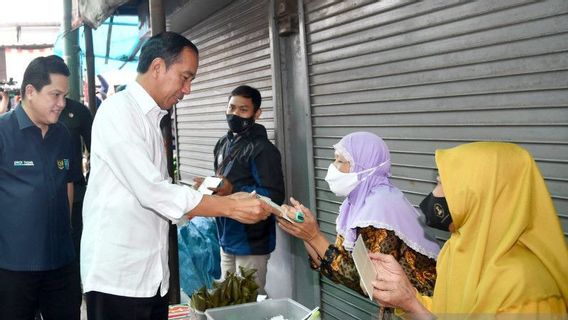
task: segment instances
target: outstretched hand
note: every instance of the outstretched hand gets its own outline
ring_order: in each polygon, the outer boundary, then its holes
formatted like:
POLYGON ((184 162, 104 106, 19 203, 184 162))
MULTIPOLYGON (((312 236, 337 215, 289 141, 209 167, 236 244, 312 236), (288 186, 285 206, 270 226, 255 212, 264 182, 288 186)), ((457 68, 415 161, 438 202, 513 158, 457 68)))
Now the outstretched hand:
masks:
POLYGON ((320 232, 318 224, 316 219, 310 210, 293 198, 290 198, 290 202, 293 206, 282 205, 285 214, 292 220, 296 220, 296 216, 297 212, 301 212, 303 215, 303 222, 290 222, 282 217, 277 217, 280 228, 293 236, 308 242, 314 239, 320 232))
POLYGON ((256 192, 254 191, 250 193, 246 192, 239 192, 233 193, 227 196, 229 198, 237 200, 242 199, 256 199, 256 192))
POLYGON ((400 265, 392 255, 377 253, 370 253, 369 255, 377 273, 377 278, 373 283, 374 288, 373 293, 373 299, 377 301, 381 306, 387 307, 400 308, 410 315, 414 315, 418 318, 429 318, 431 315, 422 305, 416 297, 416 290, 410 282, 406 274, 400 265))
POLYGON ((230 211, 229 217, 242 223, 251 224, 267 219, 271 214, 272 208, 266 203, 256 197, 255 193, 251 193, 239 192, 225 197, 234 201, 230 211))

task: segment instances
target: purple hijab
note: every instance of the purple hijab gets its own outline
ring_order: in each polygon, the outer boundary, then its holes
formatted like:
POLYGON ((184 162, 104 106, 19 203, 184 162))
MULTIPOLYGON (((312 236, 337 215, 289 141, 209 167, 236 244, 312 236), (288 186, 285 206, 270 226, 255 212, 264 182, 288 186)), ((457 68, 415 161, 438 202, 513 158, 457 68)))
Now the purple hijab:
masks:
POLYGON ((416 251, 433 259, 437 257, 439 250, 439 245, 433 240, 427 237, 423 228, 418 219, 419 214, 408 201, 400 190, 391 184, 389 180, 390 172, 390 153, 388 147, 382 139, 374 134, 367 132, 355 132, 344 137, 334 146, 335 150, 346 158, 350 162, 351 172, 359 172, 382 165, 365 179, 365 175, 359 176, 359 180, 364 179, 345 199, 340 207, 340 212, 336 222, 336 229, 338 234, 344 236, 344 246, 349 252, 353 249, 357 236, 357 228, 371 226, 393 231, 407 245, 416 251))

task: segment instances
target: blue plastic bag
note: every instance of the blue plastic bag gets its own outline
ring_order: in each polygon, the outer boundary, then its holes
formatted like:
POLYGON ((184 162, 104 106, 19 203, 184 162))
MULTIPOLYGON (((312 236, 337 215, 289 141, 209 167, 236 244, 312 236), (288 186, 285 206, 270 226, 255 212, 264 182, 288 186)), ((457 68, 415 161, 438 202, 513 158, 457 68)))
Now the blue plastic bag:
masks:
POLYGON ((194 291, 204 286, 211 288, 214 279, 219 279, 221 274, 220 261, 220 250, 217 229, 214 218, 196 217, 184 225, 178 227, 179 266, 180 276, 180 285, 182 289, 188 296, 192 295, 194 291))

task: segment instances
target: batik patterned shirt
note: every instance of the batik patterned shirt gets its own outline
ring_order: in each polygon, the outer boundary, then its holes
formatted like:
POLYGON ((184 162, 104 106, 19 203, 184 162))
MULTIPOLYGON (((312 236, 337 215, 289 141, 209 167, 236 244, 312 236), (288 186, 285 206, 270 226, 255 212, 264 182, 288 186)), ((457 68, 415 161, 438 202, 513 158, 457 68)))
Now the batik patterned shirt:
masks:
MULTIPOLYGON (((404 270, 413 286, 423 295, 432 296, 436 278, 436 261, 422 254, 417 252, 408 246, 391 230, 376 228, 370 226, 358 229, 358 235, 362 236, 365 244, 369 252, 378 253, 389 254, 395 257, 404 270)), ((360 285, 360 278, 356 269, 351 253, 344 248, 343 244, 344 238, 338 234, 335 244, 328 247, 319 267, 319 269, 311 258, 310 263, 313 269, 317 270, 323 275, 335 282, 343 285, 359 293, 364 296, 368 296, 363 291, 360 285)), ((392 309, 386 309, 385 318, 392 313, 392 309)))

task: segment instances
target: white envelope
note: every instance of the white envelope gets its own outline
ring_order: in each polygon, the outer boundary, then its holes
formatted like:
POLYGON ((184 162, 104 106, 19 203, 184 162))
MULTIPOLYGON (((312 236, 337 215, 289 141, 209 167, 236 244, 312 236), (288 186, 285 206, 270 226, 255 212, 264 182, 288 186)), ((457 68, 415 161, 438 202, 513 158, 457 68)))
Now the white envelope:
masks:
POLYGON ((269 198, 265 196, 259 195, 258 194, 255 196, 261 200, 262 200, 268 204, 274 209, 275 209, 275 212, 273 212, 289 221, 289 222, 294 223, 294 221, 287 216, 284 211, 282 207, 275 203, 269 198))
POLYGON ((206 177, 203 182, 198 189, 199 192, 206 195, 210 195, 214 192, 207 188, 214 188, 218 187, 222 180, 221 178, 215 177, 206 177))
POLYGON ((367 249, 361 235, 359 235, 352 252, 352 256, 357 270, 364 288, 367 293, 370 300, 373 300, 373 288, 372 281, 376 280, 377 275, 376 271, 370 258, 369 258, 367 249))

